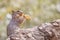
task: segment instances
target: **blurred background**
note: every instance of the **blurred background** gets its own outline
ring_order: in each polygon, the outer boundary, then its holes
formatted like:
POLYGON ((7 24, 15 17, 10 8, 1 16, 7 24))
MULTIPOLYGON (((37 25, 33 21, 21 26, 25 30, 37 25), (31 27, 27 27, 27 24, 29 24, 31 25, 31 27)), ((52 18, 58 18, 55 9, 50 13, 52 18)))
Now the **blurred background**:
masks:
POLYGON ((22 28, 26 28, 33 27, 45 22, 49 22, 56 19, 60 19, 60 0, 0 0, 0 40, 6 40, 7 37, 6 32, 7 34, 6 29, 6 28, 11 19, 12 10, 21 10, 26 14, 30 15, 31 16, 31 20, 26 20, 26 22, 20 26, 22 26, 22 28))

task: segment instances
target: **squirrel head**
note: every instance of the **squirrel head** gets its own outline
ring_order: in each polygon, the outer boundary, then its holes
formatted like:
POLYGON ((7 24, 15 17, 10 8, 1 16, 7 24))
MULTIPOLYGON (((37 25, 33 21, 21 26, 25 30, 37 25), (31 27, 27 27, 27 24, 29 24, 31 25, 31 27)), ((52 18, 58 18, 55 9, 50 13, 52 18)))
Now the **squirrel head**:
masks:
POLYGON ((23 21, 27 19, 28 20, 32 19, 31 18, 29 15, 25 15, 22 11, 18 10, 19 11, 12 11, 12 19, 13 19, 18 22, 22 23, 23 21))

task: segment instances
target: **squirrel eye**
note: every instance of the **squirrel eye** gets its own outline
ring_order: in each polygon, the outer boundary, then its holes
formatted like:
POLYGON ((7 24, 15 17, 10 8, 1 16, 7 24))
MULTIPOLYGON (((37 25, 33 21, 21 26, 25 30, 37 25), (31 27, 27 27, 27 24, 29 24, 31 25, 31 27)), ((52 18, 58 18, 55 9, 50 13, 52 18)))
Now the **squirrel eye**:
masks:
POLYGON ((19 10, 16 12, 21 12, 19 10))

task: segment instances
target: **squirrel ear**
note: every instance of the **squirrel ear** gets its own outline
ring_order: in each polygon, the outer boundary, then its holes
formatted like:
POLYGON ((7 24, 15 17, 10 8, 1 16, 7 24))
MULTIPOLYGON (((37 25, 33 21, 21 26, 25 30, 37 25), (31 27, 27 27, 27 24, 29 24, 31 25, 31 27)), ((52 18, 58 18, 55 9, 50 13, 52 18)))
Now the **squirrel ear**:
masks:
POLYGON ((12 13, 14 13, 14 10, 12 10, 12 13))
POLYGON ((12 16, 15 12, 14 9, 13 11, 12 9, 12 16))

